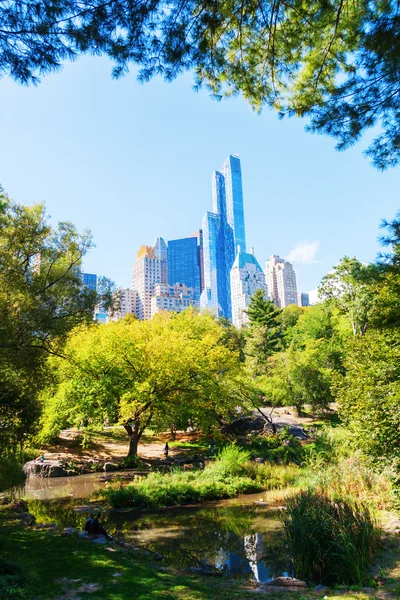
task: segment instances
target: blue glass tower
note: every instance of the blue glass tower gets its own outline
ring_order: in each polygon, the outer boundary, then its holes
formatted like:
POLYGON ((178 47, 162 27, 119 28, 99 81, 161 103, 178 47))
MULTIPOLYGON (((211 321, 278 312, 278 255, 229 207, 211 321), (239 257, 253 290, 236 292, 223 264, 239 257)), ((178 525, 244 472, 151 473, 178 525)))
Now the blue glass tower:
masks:
POLYGON ((184 284, 194 290, 194 299, 200 301, 201 285, 201 273, 199 257, 198 242, 196 237, 183 238, 183 239, 168 241, 168 282, 170 286, 179 283, 184 284))
POLYGON ((230 280, 230 273, 239 245, 243 253, 246 249, 242 181, 240 159, 234 155, 230 155, 224 163, 220 171, 214 171, 212 179, 212 201, 213 213, 207 212, 203 220, 204 290, 201 297, 201 307, 215 310, 220 317, 232 318, 230 280))
POLYGON ((226 213, 227 221, 233 231, 235 247, 235 256, 240 244, 242 253, 246 251, 245 227, 242 182, 242 178, 240 160, 236 155, 230 155, 226 160, 221 168, 221 173, 224 179, 225 183, 226 213))
POLYGON ((82 281, 83 285, 92 291, 96 291, 97 289, 97 274, 81 273, 82 281))

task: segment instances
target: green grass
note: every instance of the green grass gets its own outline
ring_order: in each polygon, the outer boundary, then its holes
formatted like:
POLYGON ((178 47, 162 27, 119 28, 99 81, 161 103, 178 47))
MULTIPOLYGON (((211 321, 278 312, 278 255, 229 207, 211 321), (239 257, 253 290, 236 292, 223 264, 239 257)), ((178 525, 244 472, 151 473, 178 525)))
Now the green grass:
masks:
POLYGON ((144 479, 124 485, 122 484, 111 486, 99 492, 100 497, 105 498, 114 507, 156 508, 196 503, 233 497, 240 494, 255 493, 264 490, 282 488, 294 484, 298 476, 299 468, 295 466, 285 466, 263 465, 250 462, 248 453, 235 446, 228 446, 223 449, 214 462, 207 465, 204 470, 196 470, 187 472, 179 470, 166 474, 152 473, 144 479))

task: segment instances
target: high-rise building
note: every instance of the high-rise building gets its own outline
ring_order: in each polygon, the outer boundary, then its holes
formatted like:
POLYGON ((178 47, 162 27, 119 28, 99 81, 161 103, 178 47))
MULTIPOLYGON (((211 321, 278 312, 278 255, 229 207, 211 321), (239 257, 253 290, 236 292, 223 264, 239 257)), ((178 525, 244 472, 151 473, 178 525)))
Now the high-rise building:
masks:
POLYGON ((230 284, 230 273, 238 247, 245 253, 246 249, 244 214, 241 169, 239 156, 230 155, 222 166, 220 171, 214 171, 212 179, 212 199, 213 213, 207 212, 203 220, 204 287, 201 300, 201 307, 216 310, 218 315, 223 315, 228 318, 232 316, 230 284))
POLYGON ((129 314, 137 316, 138 308, 138 295, 136 291, 129 288, 123 289, 119 288, 116 293, 116 294, 119 306, 114 312, 109 311, 108 317, 108 321, 117 321, 124 318, 129 314))
POLYGON ((211 310, 217 314, 219 314, 217 279, 217 246, 216 241, 219 222, 219 218, 217 214, 211 212, 207 212, 204 217, 202 222, 203 238, 204 277, 204 288, 201 295, 200 302, 200 307, 206 309, 211 310))
POLYGON ((166 311, 181 312, 191 306, 195 306, 196 302, 193 289, 189 288, 183 284, 177 283, 173 285, 169 285, 160 283, 155 283, 153 294, 151 301, 151 315, 152 317, 157 313, 164 310, 166 311))
POLYGON ((154 249, 156 257, 160 260, 160 275, 161 283, 168 284, 168 251, 166 243, 162 237, 157 237, 154 243, 154 249))
POLYGON ((198 256, 198 260, 200 268, 200 292, 202 292, 204 288, 204 267, 203 244, 203 232, 201 228, 188 237, 193 237, 197 239, 198 256))
POLYGON ((81 273, 81 277, 83 285, 92 291, 96 291, 97 289, 97 274, 81 273))
POLYGON ((266 270, 265 272, 267 285, 271 299, 278 307, 283 308, 291 304, 297 304, 297 288, 295 272, 291 263, 273 254, 266 262, 266 270))
POLYGON ((240 246, 230 273, 232 310, 232 324, 239 328, 248 322, 248 316, 244 311, 249 306, 250 300, 253 295, 258 289, 262 289, 267 297, 267 287, 264 273, 254 255, 253 248, 251 254, 242 252, 240 246))
POLYGON ((235 255, 240 245, 242 252, 246 252, 246 243, 243 196, 241 167, 240 160, 237 155, 230 155, 223 164, 220 170, 225 182, 226 214, 227 221, 233 231, 235 248, 235 255))
POLYGON ((194 298, 197 303, 199 303, 201 291, 201 270, 199 250, 197 237, 189 237, 180 239, 168 241, 168 281, 169 285, 174 285, 178 283, 183 284, 193 290, 194 298))
POLYGON ((160 261, 156 256, 154 247, 148 246, 143 246, 138 250, 137 258, 133 265, 132 272, 132 290, 137 293, 137 317, 142 320, 146 320, 151 318, 151 300, 156 282, 161 284, 161 268, 160 261))
POLYGON ((309 295, 308 293, 300 293, 300 291, 297 295, 297 302, 299 306, 306 307, 310 306, 310 302, 309 295))

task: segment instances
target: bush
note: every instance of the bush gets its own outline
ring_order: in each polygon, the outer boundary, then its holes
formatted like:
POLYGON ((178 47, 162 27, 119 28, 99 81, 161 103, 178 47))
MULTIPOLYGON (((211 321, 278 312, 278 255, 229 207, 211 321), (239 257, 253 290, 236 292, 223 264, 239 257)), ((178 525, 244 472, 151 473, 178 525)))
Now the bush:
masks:
POLYGON ((18 486, 23 484, 25 480, 25 475, 22 469, 22 466, 18 456, 14 455, 3 455, 0 462, 0 492, 8 490, 10 488, 18 486))
POLYGON ((368 507, 364 504, 348 500, 333 500, 326 494, 306 489, 287 499, 287 511, 281 516, 295 567, 296 576, 316 583, 333 584, 361 585, 365 583, 366 574, 376 547, 377 537, 374 520, 368 507))

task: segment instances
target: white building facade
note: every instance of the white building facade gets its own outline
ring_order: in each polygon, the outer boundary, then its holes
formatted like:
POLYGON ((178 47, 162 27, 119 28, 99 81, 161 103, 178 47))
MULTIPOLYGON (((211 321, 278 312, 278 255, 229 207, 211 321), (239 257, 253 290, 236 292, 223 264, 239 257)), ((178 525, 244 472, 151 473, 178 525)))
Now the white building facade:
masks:
POLYGON ((129 288, 124 289, 119 288, 116 293, 118 304, 119 304, 118 309, 113 312, 109 312, 108 321, 117 321, 124 318, 129 314, 137 316, 138 308, 138 296, 137 292, 129 288))
POLYGON ((154 287, 153 295, 151 301, 151 316, 153 316, 157 313, 163 311, 181 312, 191 306, 196 306, 196 301, 194 298, 194 290, 183 284, 177 283, 173 285, 169 285, 161 283, 156 283, 154 287))
POLYGON ((145 320, 150 319, 152 315, 151 308, 151 300, 153 295, 155 283, 161 283, 161 268, 160 261, 157 257, 154 248, 150 246, 143 246, 138 250, 137 258, 132 269, 132 291, 137 293, 136 308, 136 316, 141 320, 145 320))
POLYGON ((254 251, 252 248, 252 253, 241 252, 240 245, 234 263, 230 272, 231 299, 232 309, 232 322, 235 327, 240 328, 248 322, 248 316, 244 311, 248 308, 251 298, 257 289, 262 289, 267 297, 268 292, 264 274, 259 264, 254 255, 254 251))
POLYGON ((291 304, 298 304, 297 293, 296 275, 292 264, 276 255, 272 255, 266 262, 266 272, 265 270, 266 281, 271 299, 278 307, 283 308, 291 304))

